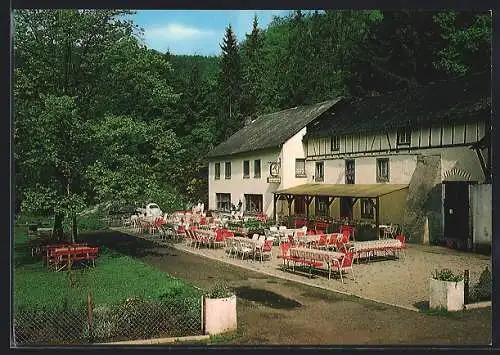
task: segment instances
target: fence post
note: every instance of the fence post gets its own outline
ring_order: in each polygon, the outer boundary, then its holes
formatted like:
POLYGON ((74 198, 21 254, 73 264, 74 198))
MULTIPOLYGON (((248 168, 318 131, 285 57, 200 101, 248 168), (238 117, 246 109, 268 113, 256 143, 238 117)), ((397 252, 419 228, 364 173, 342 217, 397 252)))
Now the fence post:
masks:
POLYGON ((202 334, 205 334, 205 330, 204 313, 204 295, 202 295, 201 298, 201 328, 202 334))
POLYGON ((89 333, 89 338, 92 338, 92 318, 93 312, 92 301, 92 297, 90 289, 88 290, 87 301, 87 318, 89 333))
POLYGON ((71 275, 72 277, 71 270, 72 269, 71 266, 72 266, 71 253, 68 253, 68 287, 71 288, 72 288, 72 280, 71 275))
POLYGON ((464 272, 464 304, 468 304, 469 302, 469 270, 466 269, 464 272))

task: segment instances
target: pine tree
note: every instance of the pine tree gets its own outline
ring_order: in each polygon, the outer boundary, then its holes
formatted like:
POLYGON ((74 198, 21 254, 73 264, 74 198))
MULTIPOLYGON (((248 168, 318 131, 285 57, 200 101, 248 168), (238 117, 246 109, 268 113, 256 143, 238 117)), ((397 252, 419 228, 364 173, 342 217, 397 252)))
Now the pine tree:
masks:
POLYGON ((246 34, 246 40, 242 46, 243 78, 243 83, 242 87, 243 91, 242 96, 242 113, 245 118, 254 118, 262 113, 263 89, 263 42, 262 33, 258 26, 258 20, 257 16, 254 16, 252 30, 250 34, 246 34))
POLYGON ((291 20, 290 25, 290 33, 287 50, 287 68, 284 89, 285 91, 282 95, 282 106, 289 107, 302 105, 308 102, 309 94, 308 90, 309 82, 307 72, 309 51, 305 48, 309 42, 307 37, 307 25, 305 17, 300 10, 297 10, 291 20))
POLYGON ((230 24, 226 29, 224 40, 220 46, 222 51, 220 69, 218 80, 218 86, 219 116, 217 122, 217 127, 220 134, 219 139, 223 141, 243 126, 242 116, 240 111, 242 78, 241 69, 241 65, 238 44, 234 33, 230 24))

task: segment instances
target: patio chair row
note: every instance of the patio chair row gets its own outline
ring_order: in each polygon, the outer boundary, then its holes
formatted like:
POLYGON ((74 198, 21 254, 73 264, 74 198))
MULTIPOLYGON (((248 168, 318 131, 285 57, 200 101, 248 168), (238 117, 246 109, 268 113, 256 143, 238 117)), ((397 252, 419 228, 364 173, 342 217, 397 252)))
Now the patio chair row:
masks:
POLYGON ((337 271, 340 276, 342 284, 343 282, 343 273, 349 269, 354 280, 354 271, 352 267, 353 263, 353 256, 354 252, 352 248, 345 252, 337 252, 318 250, 306 248, 294 247, 289 243, 284 243, 280 245, 281 256, 283 259, 283 269, 289 269, 291 260, 292 264, 292 271, 295 271, 295 264, 309 266, 309 277, 312 277, 312 269, 325 270, 324 266, 326 265, 326 270, 328 273, 328 279, 331 279, 332 271, 337 271))
POLYGON ((194 247, 199 249, 201 246, 212 247, 222 246, 226 245, 226 239, 234 237, 234 235, 231 231, 225 230, 220 230, 210 231, 201 229, 193 228, 189 228, 184 231, 186 235, 186 243, 194 247))
POLYGON ((272 257, 272 252, 273 240, 251 239, 246 238, 242 237, 233 237, 235 238, 226 239, 226 251, 230 257, 237 257, 241 255, 242 261, 246 255, 249 259, 251 256, 255 262, 256 257, 259 256, 261 261, 263 261, 265 257, 269 257, 269 261, 272 257))

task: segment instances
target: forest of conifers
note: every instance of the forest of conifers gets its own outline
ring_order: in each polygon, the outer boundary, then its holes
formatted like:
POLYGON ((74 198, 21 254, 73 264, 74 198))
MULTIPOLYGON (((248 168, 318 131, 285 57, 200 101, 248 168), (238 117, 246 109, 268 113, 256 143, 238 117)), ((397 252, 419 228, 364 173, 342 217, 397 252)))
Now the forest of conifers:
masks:
POLYGON ((216 57, 182 56, 148 49, 141 38, 141 30, 129 19, 130 11, 112 10, 18 10, 13 13, 13 120, 16 212, 55 215, 57 220, 76 215, 87 208, 106 201, 124 205, 154 201, 166 211, 182 208, 200 199, 206 203, 208 186, 205 156, 208 151, 243 126, 246 120, 268 113, 300 105, 315 103, 341 96, 370 96, 491 69, 491 13, 444 11, 292 11, 287 17, 276 17, 266 29, 260 29, 257 16, 253 22, 253 30, 239 43, 229 24, 220 43, 221 55, 216 57))

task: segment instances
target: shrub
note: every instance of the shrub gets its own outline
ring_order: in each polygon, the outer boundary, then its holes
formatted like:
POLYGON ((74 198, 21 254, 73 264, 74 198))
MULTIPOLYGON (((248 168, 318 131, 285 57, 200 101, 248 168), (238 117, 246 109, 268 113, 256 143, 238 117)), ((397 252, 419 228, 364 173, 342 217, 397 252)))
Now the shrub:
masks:
POLYGON ((487 266, 482 272, 478 281, 474 286, 471 291, 470 301, 473 302, 487 301, 492 299, 492 276, 487 266))
POLYGON ((106 226, 103 220, 102 219, 101 215, 94 213, 95 214, 90 214, 79 218, 77 222, 78 228, 78 229, 85 230, 101 230, 106 228, 106 226))
POLYGON ((374 240, 378 239, 378 237, 376 231, 376 225, 375 227, 370 224, 358 224, 360 225, 355 225, 356 231, 355 235, 355 239, 358 241, 363 241, 374 240))
POLYGON ((444 281, 459 282, 463 280, 463 275, 459 274, 455 274, 449 269, 444 268, 446 269, 439 270, 441 271, 435 270, 435 271, 433 275, 433 279, 444 281))
POLYGON ((225 298, 234 295, 234 290, 232 289, 227 285, 223 283, 217 283, 217 284, 206 292, 205 295, 208 298, 225 298))

